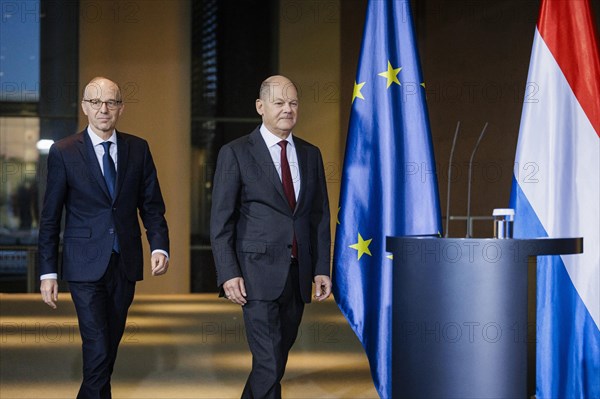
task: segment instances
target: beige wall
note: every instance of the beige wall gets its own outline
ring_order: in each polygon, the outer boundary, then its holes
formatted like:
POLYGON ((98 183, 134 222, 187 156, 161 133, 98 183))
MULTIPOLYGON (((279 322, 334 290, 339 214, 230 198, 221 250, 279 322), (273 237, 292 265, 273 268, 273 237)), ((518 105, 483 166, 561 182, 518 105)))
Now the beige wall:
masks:
POLYGON ((342 146, 343 141, 340 128, 340 1, 309 1, 281 0, 280 5, 279 68, 280 73, 292 79, 298 85, 300 92, 299 122, 293 133, 320 147, 323 156, 328 182, 328 187, 332 220, 332 234, 334 234, 339 198, 342 146))
MULTIPOLYGON (((167 293, 188 293, 190 285, 190 251, 189 246, 190 228, 190 1, 159 0, 131 2, 82 0, 80 6, 80 84, 81 90, 92 77, 99 75, 106 76, 120 83, 124 93, 125 109, 117 129, 143 137, 149 142, 157 168, 163 194, 166 204, 171 244, 171 265, 167 275, 153 278, 149 272, 149 248, 144 239, 146 257, 145 268, 145 280, 138 284, 138 292, 167 293)), ((86 126, 85 116, 80 114, 80 127, 86 126)))

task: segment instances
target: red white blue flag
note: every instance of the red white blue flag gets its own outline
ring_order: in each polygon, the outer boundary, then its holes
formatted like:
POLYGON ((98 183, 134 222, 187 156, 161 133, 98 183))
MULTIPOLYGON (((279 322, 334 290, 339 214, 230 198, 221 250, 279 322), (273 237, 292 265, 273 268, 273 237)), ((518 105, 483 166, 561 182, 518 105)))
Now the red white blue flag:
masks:
POLYGON ((510 205, 516 209, 514 237, 584 237, 584 253, 579 255, 538 257, 537 276, 537 321, 536 398, 600 398, 600 86, 600 58, 592 11, 588 0, 543 0, 535 34, 517 148, 510 205))

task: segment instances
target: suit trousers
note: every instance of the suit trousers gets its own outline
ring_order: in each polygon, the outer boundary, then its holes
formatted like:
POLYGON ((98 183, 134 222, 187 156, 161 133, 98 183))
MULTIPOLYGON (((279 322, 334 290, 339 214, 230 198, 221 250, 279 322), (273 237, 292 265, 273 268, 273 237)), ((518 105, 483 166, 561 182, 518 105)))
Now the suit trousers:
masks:
POLYGON ((243 312, 247 339, 253 357, 251 371, 242 394, 242 399, 281 399, 281 386, 280 382, 284 374, 289 352, 296 339, 304 308, 304 303, 301 297, 299 285, 299 273, 297 260, 293 259, 290 265, 290 269, 284 290, 279 298, 273 301, 248 301, 243 307, 243 312))
POLYGON ((111 399, 110 381, 116 358, 118 346, 124 332, 128 310, 133 300, 136 282, 128 280, 121 264, 118 253, 113 253, 106 271, 102 278, 95 282, 69 282, 70 291, 76 310, 82 342, 83 364, 83 381, 76 399, 111 399))

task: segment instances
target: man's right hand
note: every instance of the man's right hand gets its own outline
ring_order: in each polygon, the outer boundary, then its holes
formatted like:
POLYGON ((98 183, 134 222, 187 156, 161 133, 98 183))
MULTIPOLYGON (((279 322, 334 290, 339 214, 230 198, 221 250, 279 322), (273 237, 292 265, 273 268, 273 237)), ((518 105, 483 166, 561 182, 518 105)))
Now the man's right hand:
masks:
POLYGON ((226 298, 233 302, 242 306, 246 304, 247 302, 245 298, 246 296, 245 284, 242 277, 236 277, 227 281, 223 284, 223 288, 226 298))
POLYGON ((49 306, 54 309, 58 308, 57 307, 56 303, 58 300, 58 284, 56 279, 45 279, 41 280, 40 287, 41 294, 42 296, 42 300, 49 306))

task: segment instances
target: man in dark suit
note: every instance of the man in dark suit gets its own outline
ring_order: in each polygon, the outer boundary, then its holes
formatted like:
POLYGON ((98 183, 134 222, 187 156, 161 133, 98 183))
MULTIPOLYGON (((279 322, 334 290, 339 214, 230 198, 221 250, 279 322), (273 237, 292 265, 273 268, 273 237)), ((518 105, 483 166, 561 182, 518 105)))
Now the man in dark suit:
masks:
POLYGON ((325 300, 331 293, 330 266, 330 225, 329 206, 322 158, 318 148, 292 134, 298 115, 298 98, 296 86, 284 76, 272 76, 262 83, 256 109, 264 123, 250 134, 229 143, 220 149, 214 181, 211 216, 211 240, 221 294, 233 302, 242 306, 248 343, 253 356, 253 366, 242 395, 243 398, 281 398, 281 383, 289 352, 296 338, 304 307, 311 299, 312 282, 316 283, 315 296, 319 301, 325 300))
POLYGON ((76 309, 83 346, 83 380, 77 397, 81 399, 111 398, 110 380, 117 354, 118 346, 124 331, 128 309, 133 299, 136 281, 143 278, 143 256, 138 211, 144 224, 152 252, 151 267, 152 275, 161 275, 167 272, 169 244, 167 223, 164 217, 165 208, 158 181, 155 167, 147 142, 141 138, 116 131, 115 126, 124 108, 120 89, 116 83, 102 77, 94 79, 86 86, 81 106, 89 122, 87 129, 57 142, 51 147, 48 157, 48 178, 40 224, 39 241, 41 292, 43 301, 55 309, 58 298, 58 252, 63 206, 66 213, 63 240, 62 263, 62 279, 68 281, 71 294, 76 309))

